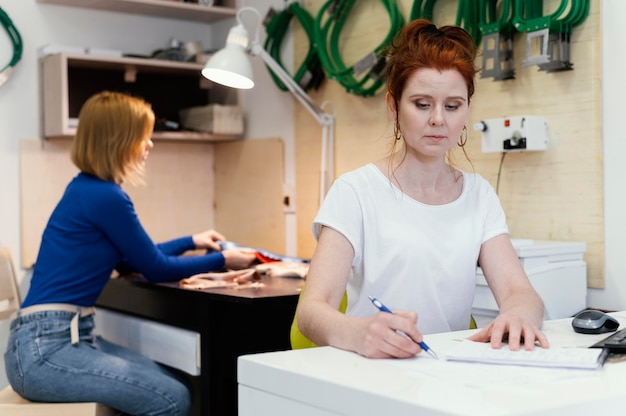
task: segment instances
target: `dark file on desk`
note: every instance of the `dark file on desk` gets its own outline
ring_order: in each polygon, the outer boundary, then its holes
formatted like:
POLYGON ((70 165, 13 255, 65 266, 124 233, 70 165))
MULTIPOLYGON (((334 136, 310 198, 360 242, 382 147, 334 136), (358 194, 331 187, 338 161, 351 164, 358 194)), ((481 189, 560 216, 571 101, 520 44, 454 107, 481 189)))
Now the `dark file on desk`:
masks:
POLYGON ((625 328, 614 333, 593 345, 589 348, 603 348, 609 350, 610 353, 626 354, 626 328, 625 328))

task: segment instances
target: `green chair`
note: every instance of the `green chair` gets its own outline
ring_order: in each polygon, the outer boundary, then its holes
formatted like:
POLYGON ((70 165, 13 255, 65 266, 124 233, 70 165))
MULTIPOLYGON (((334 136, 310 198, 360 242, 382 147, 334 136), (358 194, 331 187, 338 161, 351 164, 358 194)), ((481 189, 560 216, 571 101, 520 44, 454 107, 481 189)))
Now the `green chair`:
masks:
MULTIPOLYGON (((300 331, 298 327, 297 320, 297 311, 291 325, 290 337, 291 345, 292 349, 299 349, 316 347, 318 346, 304 336, 300 331)), ((345 291, 340 304, 339 311, 345 313, 347 306, 347 294, 345 291)), ((304 289, 304 285, 299 296, 299 301, 302 296, 304 289)))

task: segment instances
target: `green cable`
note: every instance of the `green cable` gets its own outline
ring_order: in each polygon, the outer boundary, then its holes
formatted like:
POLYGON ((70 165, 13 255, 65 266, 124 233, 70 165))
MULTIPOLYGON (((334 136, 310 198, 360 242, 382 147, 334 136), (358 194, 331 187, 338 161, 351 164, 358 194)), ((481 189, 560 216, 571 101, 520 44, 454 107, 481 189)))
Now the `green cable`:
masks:
POLYGON ((543 0, 515 0, 515 11, 513 19, 515 25, 518 30, 527 32, 539 30, 547 28, 552 32, 564 33, 571 34, 571 29, 581 24, 587 17, 589 12, 590 4, 590 0, 561 0, 558 7, 554 12, 547 15, 543 15, 543 0))
POLYGON ((511 33, 515 32, 515 28, 513 25, 513 14, 514 10, 511 4, 513 0, 500 0, 500 16, 498 19, 498 0, 479 0, 479 12, 478 17, 479 27, 482 35, 487 35, 493 33, 511 33))
POLYGON ((380 0, 388 14, 391 25, 390 29, 383 41, 362 59, 350 67, 343 62, 339 48, 342 31, 357 0, 329 0, 322 5, 315 19, 314 36, 317 50, 324 69, 327 73, 328 77, 337 81, 350 93, 365 97, 375 95, 385 83, 384 72, 386 62, 385 53, 392 40, 404 25, 404 19, 397 5, 396 0, 380 0))
MULTIPOLYGON (((309 40, 309 48, 306 56, 299 67, 293 75, 293 79, 306 91, 312 88, 315 89, 319 88, 325 77, 323 69, 315 47, 313 43, 313 27, 314 21, 312 15, 300 6, 299 2, 293 2, 280 12, 276 12, 270 8, 270 18, 265 25, 267 36, 265 41, 264 48, 276 61, 285 70, 281 57, 281 47, 293 18, 295 17, 302 27, 309 40)), ((287 87, 283 84, 270 68, 266 66, 276 85, 283 91, 288 91, 287 87)))
POLYGON ((413 3, 410 15, 410 21, 415 20, 420 18, 428 20, 432 22, 434 19, 433 13, 435 0, 427 0, 423 2, 422 0, 415 0, 413 3))
POLYGON ((331 0, 322 5, 315 19, 314 32, 315 43, 323 66, 331 79, 337 80, 341 77, 348 74, 349 69, 345 67, 336 67, 334 61, 327 48, 327 34, 332 27, 334 21, 340 19, 344 22, 344 16, 348 15, 353 4, 343 1, 338 2, 331 0), (328 10, 329 17, 322 27, 321 21, 328 10))
MULTIPOLYGON (((479 12, 479 2, 476 0, 458 0, 457 13, 455 22, 456 26, 462 27, 470 33, 476 45, 480 44, 482 37, 478 18, 479 12)), ((434 22, 434 8, 437 0, 414 0, 411 10, 410 17, 410 21, 421 18, 434 22)))
MULTIPOLYGON (((351 1, 336 1, 325 4, 334 6, 324 30, 324 36, 319 36, 317 30, 320 26, 316 24, 316 36, 319 53, 324 57, 322 61, 330 77, 336 80, 345 87, 348 92, 363 96, 372 96, 384 85, 384 77, 383 73, 385 64, 384 51, 395 35, 404 24, 404 20, 399 11, 395 2, 383 2, 391 21, 391 27, 386 38, 370 53, 363 59, 350 67, 344 65, 338 48, 341 31, 349 16, 349 13, 355 2, 351 1), (330 56, 322 46, 330 45, 330 56), (357 77, 364 73, 366 74, 360 79, 357 77), (326 41, 330 30, 330 39, 326 41)), ((325 7, 318 15, 317 22, 324 13, 325 7)))
POLYGON ((552 32, 571 34, 572 29, 582 23, 588 15, 590 5, 588 0, 571 0, 571 6, 567 14, 563 15, 559 14, 559 16, 552 24, 550 28, 552 32))
POLYGON ((7 80, 10 73, 20 60, 23 52, 23 46, 22 39, 19 32, 9 17, 4 10, 0 7, 0 20, 11 41, 13 49, 13 54, 10 61, 0 72, 0 86, 7 80))
POLYGON ((515 13, 513 19, 514 24, 517 30, 521 32, 532 32, 548 28, 549 29, 552 25, 565 10, 568 4, 568 0, 561 0, 559 6, 555 12, 547 15, 543 15, 543 0, 515 0, 515 13))
POLYGON ((478 10, 479 2, 475 0, 458 0, 458 3, 456 19, 456 25, 462 27, 468 31, 474 40, 476 46, 480 45, 482 38, 482 31, 481 33, 478 17, 478 10))

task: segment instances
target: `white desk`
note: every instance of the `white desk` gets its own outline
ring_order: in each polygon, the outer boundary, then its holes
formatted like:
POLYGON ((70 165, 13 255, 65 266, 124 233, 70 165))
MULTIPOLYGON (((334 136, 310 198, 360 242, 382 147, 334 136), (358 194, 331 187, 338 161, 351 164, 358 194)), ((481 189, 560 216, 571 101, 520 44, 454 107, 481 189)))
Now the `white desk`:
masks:
MULTIPOLYGON (((587 416, 613 413, 626 404, 626 362, 607 362, 601 370, 571 370, 461 363, 432 359, 426 354, 403 360, 366 359, 356 354, 329 347, 241 356, 238 361, 239 416, 271 415, 276 416, 364 416, 369 415, 422 416, 550 415, 587 416)), ((544 329, 552 346, 588 346, 609 335, 585 335, 575 333, 570 326, 571 318, 545 322, 544 329)), ((473 330, 425 336, 425 341, 441 356, 460 339, 467 337, 473 330)), ((621 321, 620 329, 626 325, 626 312, 613 313, 621 321)))

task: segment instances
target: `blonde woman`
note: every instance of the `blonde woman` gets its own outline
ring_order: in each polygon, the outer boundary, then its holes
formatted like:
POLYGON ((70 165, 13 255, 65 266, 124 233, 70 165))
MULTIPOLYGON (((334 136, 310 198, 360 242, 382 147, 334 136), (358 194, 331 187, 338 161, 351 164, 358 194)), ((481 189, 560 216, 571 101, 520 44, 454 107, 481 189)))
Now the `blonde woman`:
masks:
POLYGON ((14 390, 29 400, 50 402, 99 402, 131 415, 187 415, 191 404, 190 390, 182 381, 159 365, 144 357, 93 335, 93 306, 115 268, 133 269, 152 282, 175 281, 197 273, 227 268, 236 269, 248 267, 254 261, 254 254, 236 250, 219 251, 218 240, 225 240, 221 233, 211 230, 159 244, 154 244, 139 221, 132 202, 120 185, 125 181, 140 182, 149 151, 153 146, 151 139, 155 117, 150 105, 141 99, 120 93, 103 92, 90 97, 81 109, 77 131, 71 150, 71 160, 81 171, 69 184, 50 218, 43 235, 29 291, 17 316, 11 323, 11 332, 5 357, 7 376, 14 390), (193 249, 213 249, 210 254, 195 256, 179 256, 184 252, 193 249))

